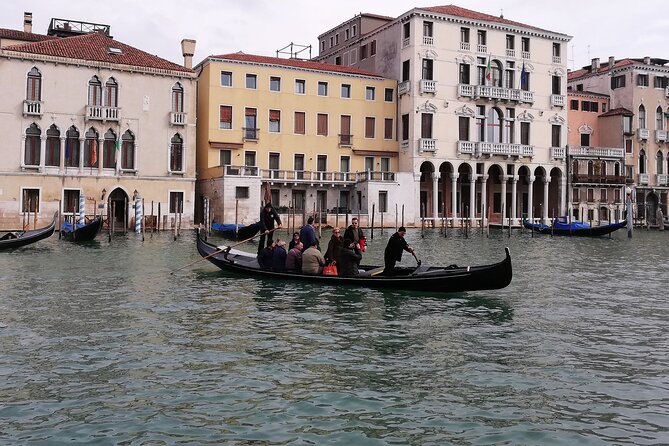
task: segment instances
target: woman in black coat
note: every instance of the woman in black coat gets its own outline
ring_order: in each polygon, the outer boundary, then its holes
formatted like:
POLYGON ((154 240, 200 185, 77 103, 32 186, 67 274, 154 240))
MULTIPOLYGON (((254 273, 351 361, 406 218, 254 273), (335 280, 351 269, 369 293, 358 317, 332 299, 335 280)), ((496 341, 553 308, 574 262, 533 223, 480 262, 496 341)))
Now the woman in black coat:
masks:
POLYGON ((339 276, 346 277, 356 276, 359 272, 358 265, 362 257, 361 253, 354 242, 345 238, 340 252, 337 267, 339 276))

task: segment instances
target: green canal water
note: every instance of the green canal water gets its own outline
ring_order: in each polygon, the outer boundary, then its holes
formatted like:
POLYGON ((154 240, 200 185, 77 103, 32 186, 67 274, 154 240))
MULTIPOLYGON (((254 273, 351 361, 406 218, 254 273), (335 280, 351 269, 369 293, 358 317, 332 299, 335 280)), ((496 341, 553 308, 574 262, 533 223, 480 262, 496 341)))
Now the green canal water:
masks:
MULTIPOLYGON (((176 243, 168 233, 140 238, 133 233, 80 246, 53 238, 17 251, 0 253, 0 444, 7 445, 252 445, 624 445, 669 444, 669 232, 636 231, 630 240, 622 230, 609 239, 530 237, 529 233, 492 231, 489 237, 474 231, 468 239, 458 230, 443 234, 413 230, 407 236, 424 264, 487 264, 503 259, 505 245, 511 248, 515 278, 507 289, 445 296, 244 279, 227 276, 204 260, 171 276, 170 271, 198 259, 193 232, 185 232, 176 243)), ((367 263, 381 263, 383 247, 390 234, 377 231, 365 255, 367 263)), ((406 254, 402 264, 416 264, 406 254)))

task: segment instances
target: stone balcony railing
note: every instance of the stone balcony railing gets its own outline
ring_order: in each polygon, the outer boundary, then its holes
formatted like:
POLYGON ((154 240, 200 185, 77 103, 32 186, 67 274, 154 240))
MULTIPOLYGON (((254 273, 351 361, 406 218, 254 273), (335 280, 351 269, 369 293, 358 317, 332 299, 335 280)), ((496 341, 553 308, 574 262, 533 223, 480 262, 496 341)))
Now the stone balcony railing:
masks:
POLYGON ((504 100, 513 101, 524 103, 534 103, 533 92, 517 89, 512 89, 500 87, 486 86, 479 85, 459 84, 458 87, 458 95, 462 97, 470 97, 474 99, 482 98, 483 99, 504 100))
POLYGON ((469 154, 473 155, 475 154, 476 144, 475 142, 467 141, 458 141, 457 146, 457 150, 458 154, 469 154))
POLYGON ((656 138, 656 142, 666 142, 668 138, 668 132, 665 130, 656 130, 655 134, 656 138))
POLYGON ((550 100, 551 106, 560 107, 564 107, 566 102, 566 97, 563 95, 556 94, 552 94, 550 98, 550 100))
POLYGON ((410 81, 406 80, 407 81, 403 81, 398 84, 398 96, 401 96, 410 92, 410 81))
POLYGON ((99 106, 95 106, 88 105, 86 108, 86 120, 104 121, 113 121, 117 122, 120 121, 120 108, 116 107, 99 106))
POLYGON ((488 53, 487 45, 477 44, 477 52, 480 53, 488 53))
MULTIPOLYGON (((387 182, 391 182, 395 181, 395 172, 375 171, 351 172, 309 171, 294 170, 259 169, 260 175, 262 179, 280 183, 310 183, 326 183, 334 185, 349 185, 364 181, 387 182)), ((243 167, 226 166, 238 169, 243 169, 243 167)))
POLYGON ((431 138, 422 138, 420 139, 419 140, 419 151, 422 152, 436 152, 437 148, 436 147, 436 140, 431 138))
POLYGON ((429 46, 433 46, 434 44, 434 38, 430 36, 423 36, 423 45, 429 46))
POLYGON ((508 57, 515 58, 515 49, 506 48, 506 56, 508 57))
POLYGON ((534 157, 534 146, 506 143, 477 142, 476 153, 478 155, 498 155, 503 156, 534 157))
POLYGON ((242 166, 224 165, 224 176, 235 176, 244 177, 259 176, 259 168, 256 166, 242 166))
POLYGON ((24 100, 23 103, 24 107, 23 108, 23 116, 42 116, 42 101, 24 100))
POLYGON ((185 126, 187 121, 187 114, 183 112, 170 112, 170 125, 175 126, 185 126))
POLYGON ((550 150, 550 154, 551 158, 556 159, 565 159, 566 155, 566 149, 562 147, 551 147, 550 150))
POLYGON ((530 59, 531 57, 531 55, 529 51, 521 51, 521 58, 524 59, 530 59))
POLYGON ((469 42, 460 42, 460 50, 465 51, 469 51, 471 50, 471 46, 469 42))
POLYGON ((559 56, 553 56, 552 59, 553 64, 561 64, 561 57, 559 56))
POLYGON ((353 135, 349 134, 340 134, 338 135, 339 139, 339 147, 351 147, 352 145, 352 139, 353 135))
POLYGON ((430 93, 435 94, 437 90, 436 87, 437 83, 433 80, 422 79, 420 82, 420 92, 423 93, 430 93))
POLYGON ((645 128, 638 128, 637 131, 638 138, 641 140, 648 140, 650 135, 650 133, 649 129, 645 128))
POLYGON ((588 157, 599 158, 608 158, 625 159, 625 148, 612 148, 598 147, 578 146, 576 147, 570 147, 570 156, 588 157))
POLYGON ((648 185, 649 183, 649 174, 645 173, 642 173, 638 174, 638 184, 641 185, 648 185))
POLYGON ((585 183, 590 184, 611 184, 620 185, 626 183, 626 177, 622 175, 605 175, 585 174, 581 174, 575 173, 571 175, 572 182, 575 184, 581 184, 585 183))
POLYGON ((665 186, 669 185, 669 175, 665 174, 657 174, 656 177, 656 186, 665 186))

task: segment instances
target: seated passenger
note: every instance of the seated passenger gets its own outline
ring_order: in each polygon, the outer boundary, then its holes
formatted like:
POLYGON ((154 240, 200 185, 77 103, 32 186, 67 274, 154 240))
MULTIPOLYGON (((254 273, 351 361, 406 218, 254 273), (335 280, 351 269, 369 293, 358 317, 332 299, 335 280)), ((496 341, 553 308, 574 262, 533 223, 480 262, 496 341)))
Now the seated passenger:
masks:
POLYGON ((272 242, 271 245, 267 246, 258 253, 257 259, 261 269, 266 270, 271 270, 273 261, 274 249, 274 242, 272 242))
POLYGON ((285 264, 286 271, 296 273, 300 273, 302 269, 302 256, 303 244, 298 240, 296 244, 293 248, 288 251, 285 264))
POLYGON ((279 239, 276 243, 272 259, 272 270, 276 272, 286 272, 286 267, 285 267, 287 255, 285 247, 287 242, 279 239))
POLYGON ((312 245, 303 252, 302 257, 302 273, 307 274, 321 274, 323 267, 325 264, 325 259, 321 252, 317 248, 316 240, 312 245))
POLYGON ((355 242, 349 239, 344 239, 342 248, 341 249, 337 266, 339 276, 346 277, 355 276, 359 274, 358 265, 362 257, 361 252, 357 247, 355 242))
POLYGON ((293 235, 292 239, 289 243, 288 250, 292 250, 300 240, 299 232, 294 232, 293 235))

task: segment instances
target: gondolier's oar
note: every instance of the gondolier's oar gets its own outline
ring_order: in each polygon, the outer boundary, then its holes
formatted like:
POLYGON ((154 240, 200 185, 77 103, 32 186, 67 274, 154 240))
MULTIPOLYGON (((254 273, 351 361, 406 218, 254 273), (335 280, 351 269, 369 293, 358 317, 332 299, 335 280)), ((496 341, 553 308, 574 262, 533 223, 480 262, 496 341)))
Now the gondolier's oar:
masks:
POLYGON ((232 249, 232 248, 252 240, 257 237, 261 235, 265 235, 271 233, 275 231, 280 228, 275 228, 271 230, 265 230, 267 231, 254 235, 254 236, 234 244, 223 248, 224 249, 218 248, 217 250, 210 254, 195 261, 183 266, 176 269, 169 273, 172 275, 176 272, 192 265, 201 261, 209 258, 215 255, 224 251, 232 249))
POLYGON ((412 251, 412 254, 416 261, 417 261, 417 265, 420 266, 422 262, 416 257, 418 256, 416 256, 414 251, 412 251))

